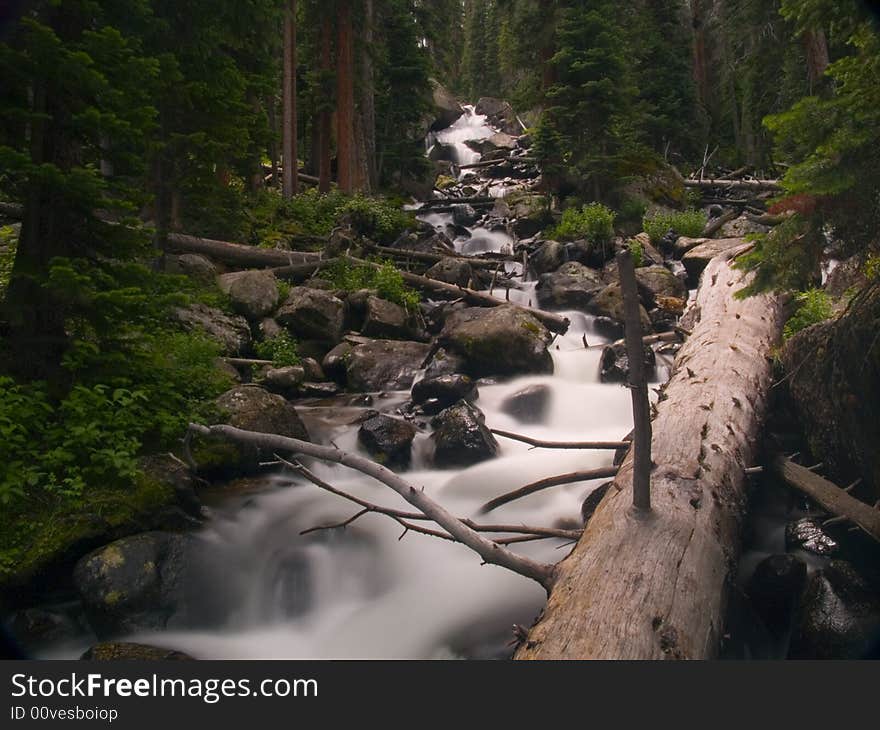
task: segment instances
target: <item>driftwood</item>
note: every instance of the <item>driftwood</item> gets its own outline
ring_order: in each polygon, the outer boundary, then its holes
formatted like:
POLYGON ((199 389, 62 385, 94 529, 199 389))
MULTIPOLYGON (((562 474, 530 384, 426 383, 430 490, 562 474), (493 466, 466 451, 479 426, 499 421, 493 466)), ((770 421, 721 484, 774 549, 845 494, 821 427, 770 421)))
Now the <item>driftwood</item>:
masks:
POLYGON ((687 187, 708 189, 713 188, 722 188, 734 190, 782 191, 778 180, 753 180, 731 179, 702 179, 704 180, 684 179, 684 186, 687 187))
POLYGON ((614 477, 618 472, 618 467, 605 467, 573 472, 549 477, 533 482, 518 489, 494 498, 480 507, 480 513, 487 513, 503 505, 549 488, 570 484, 577 482, 614 477))
POLYGON ((623 448, 629 448, 631 442, 625 441, 589 442, 570 442, 548 441, 535 439, 528 436, 497 429, 489 429, 493 434, 499 436, 531 445, 535 448, 555 449, 566 450, 615 450, 623 448))
POLYGON ((342 451, 334 447, 320 445, 292 438, 243 430, 227 425, 204 426, 199 424, 190 424, 187 439, 193 435, 216 436, 239 443, 255 446, 273 453, 289 453, 300 454, 328 462, 341 464, 364 474, 391 488, 410 504, 446 531, 452 538, 468 547, 479 555, 485 563, 499 565, 538 582, 549 592, 555 578, 555 566, 540 563, 512 552, 495 542, 484 537, 431 499, 424 491, 415 487, 387 468, 359 455, 342 451))
POLYGON ((772 378, 770 352, 779 337, 783 319, 779 298, 767 294, 738 301, 733 295, 743 284, 743 274, 732 269, 729 255, 716 257, 705 270, 695 303, 701 318, 676 358, 675 371, 661 397, 653 426, 652 512, 645 516, 631 510, 632 452, 628 454, 613 485, 592 516, 578 545, 557 568, 558 576, 544 612, 516 653, 518 659, 616 659, 711 658, 717 651, 724 624, 725 592, 737 563, 741 523, 746 505, 744 469, 754 463, 772 378))
POLYGON ((779 456, 773 462, 773 470, 789 485, 805 494, 827 511, 858 526, 875 540, 880 541, 880 511, 849 495, 846 491, 807 468, 794 463, 789 459, 779 456))
MULTIPOLYGON (((426 277, 406 272, 400 272, 406 283, 424 291, 445 295, 453 299, 462 299, 475 306, 494 307, 503 305, 514 306, 532 315, 551 331, 558 334, 563 334, 567 330, 570 323, 568 319, 560 315, 518 305, 514 305, 483 292, 450 284, 426 277)), ((348 257, 352 262, 378 268, 377 264, 353 257, 348 257)))

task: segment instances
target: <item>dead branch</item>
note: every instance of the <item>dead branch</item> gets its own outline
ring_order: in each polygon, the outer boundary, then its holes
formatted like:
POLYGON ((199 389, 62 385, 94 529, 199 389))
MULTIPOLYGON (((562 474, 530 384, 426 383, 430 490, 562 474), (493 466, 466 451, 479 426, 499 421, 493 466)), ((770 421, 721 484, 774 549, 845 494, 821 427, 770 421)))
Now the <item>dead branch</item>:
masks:
POLYGON ((683 181, 685 187, 700 188, 721 188, 735 190, 742 190, 781 191, 781 187, 778 180, 752 180, 730 179, 709 179, 699 180, 687 179, 683 181))
POLYGON ((787 484, 805 494, 829 512, 855 524, 874 539, 880 542, 880 511, 849 495, 846 491, 807 468, 801 466, 780 455, 773 462, 773 469, 787 484))
POLYGON ((555 579, 555 566, 537 562, 509 551, 497 542, 489 540, 454 516, 420 490, 387 468, 366 458, 334 448, 283 436, 247 431, 226 425, 205 426, 191 423, 187 432, 204 436, 216 436, 240 443, 249 444, 268 451, 302 454, 324 461, 341 464, 364 474, 390 487, 405 500, 446 531, 454 539, 472 549, 487 563, 501 566, 538 582, 549 592, 555 579))
POLYGON ((530 445, 536 448, 557 449, 588 450, 616 450, 622 448, 629 448, 631 442, 623 441, 616 441, 574 442, 544 441, 527 436, 497 429, 489 429, 495 435, 522 442, 530 445))
POLYGON ((727 223, 739 217, 739 211, 735 210, 731 210, 716 218, 708 221, 701 234, 701 237, 706 238, 711 238, 727 223))
POLYGON ((613 466, 575 472, 544 478, 513 491, 499 496, 486 503, 480 508, 479 512, 485 514, 503 505, 548 488, 584 481, 615 477, 619 468, 613 466))

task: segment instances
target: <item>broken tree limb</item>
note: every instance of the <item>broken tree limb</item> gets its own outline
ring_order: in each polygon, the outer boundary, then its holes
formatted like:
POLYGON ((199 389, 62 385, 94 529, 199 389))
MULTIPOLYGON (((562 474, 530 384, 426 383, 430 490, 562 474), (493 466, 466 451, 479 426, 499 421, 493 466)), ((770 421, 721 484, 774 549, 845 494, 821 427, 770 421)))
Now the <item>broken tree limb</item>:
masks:
POLYGON ((270 269, 276 278, 283 279, 290 282, 297 283, 305 281, 315 274, 319 269, 331 265, 337 261, 337 258, 323 259, 317 260, 306 263, 277 267, 270 269))
POLYGON ((772 376, 770 354, 780 337, 783 318, 779 297, 764 295, 738 300, 733 295, 748 279, 730 266, 735 250, 712 260, 703 274, 696 301, 701 316, 676 359, 674 372, 657 407, 653 432, 652 512, 643 518, 631 511, 632 453, 628 455, 611 489, 593 514, 577 547, 557 567, 558 577, 543 614, 515 655, 520 659, 611 659, 712 658, 718 650, 727 602, 726 590, 736 567, 746 499, 746 468, 755 464, 772 376))
POLYGON ((701 237, 706 238, 711 238, 727 223, 739 217, 740 212, 736 210, 731 210, 718 217, 708 221, 701 234, 701 237))
POLYGON ((684 179, 684 187, 708 189, 713 188, 722 188, 736 190, 782 191, 778 180, 753 180, 731 179, 704 179, 702 180, 684 179))
POLYGON ((283 436, 247 431, 226 425, 205 426, 198 424, 190 424, 188 434, 221 437, 238 443, 249 444, 273 453, 280 452, 306 455, 320 460, 343 465, 360 472, 391 488, 410 504, 449 533, 453 538, 478 554, 484 562, 501 566, 538 582, 549 592, 554 582, 555 566, 537 562, 512 552, 495 542, 484 537, 458 519, 433 500, 422 490, 418 489, 387 468, 364 457, 334 448, 283 436))
POLYGON ((435 253, 393 248, 382 246, 375 246, 370 248, 380 254, 397 258, 406 258, 430 264, 434 264, 449 258, 467 263, 473 267, 491 269, 497 266, 499 261, 504 261, 504 258, 486 259, 476 257, 462 256, 452 251, 448 253, 435 253))
MULTIPOLYGON (((485 307, 494 307, 503 305, 514 306, 527 312, 538 320, 551 331, 558 334, 566 332, 570 323, 566 317, 557 314, 519 305, 512 305, 508 302, 483 292, 450 284, 426 277, 402 271, 401 274, 405 282, 421 290, 446 295, 454 299, 463 299, 470 304, 485 307)), ((347 257, 350 261, 362 265, 378 268, 378 264, 354 257, 347 257)))
POLYGON ((518 489, 499 496, 482 505, 479 512, 485 514, 505 504, 549 488, 570 484, 577 482, 614 477, 618 472, 618 467, 612 466, 568 473, 549 477, 533 482, 518 489))
POLYGON ((880 510, 873 507, 849 495, 846 491, 807 468, 799 465, 779 455, 773 462, 773 470, 790 486, 805 494, 827 511, 858 526, 874 539, 880 542, 880 510))
POLYGON ((544 441, 536 439, 523 435, 496 429, 489 429, 495 435, 525 443, 537 448, 556 449, 587 450, 616 450, 622 448, 629 448, 630 442, 626 441, 588 442, 570 442, 544 441))

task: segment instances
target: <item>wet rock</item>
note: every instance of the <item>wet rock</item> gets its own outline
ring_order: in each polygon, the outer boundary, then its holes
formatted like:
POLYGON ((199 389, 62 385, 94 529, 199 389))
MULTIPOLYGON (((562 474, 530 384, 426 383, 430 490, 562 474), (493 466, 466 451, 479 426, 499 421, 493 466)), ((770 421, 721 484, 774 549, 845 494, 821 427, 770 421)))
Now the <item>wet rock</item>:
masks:
POLYGON ((663 247, 672 251, 676 257, 681 258, 689 251, 713 240, 708 238, 700 237, 690 237, 671 235, 667 234, 660 242, 663 247))
POLYGON ((105 638, 127 633, 164 629, 173 615, 185 611, 185 580, 187 564, 187 553, 191 540, 188 536, 170 533, 150 532, 116 541, 85 556, 77 563, 73 576, 75 586, 80 596, 90 625, 99 637, 105 638))
POLYGON ((411 392, 412 399, 415 404, 420 405, 433 400, 433 406, 442 409, 450 406, 461 400, 474 401, 477 397, 477 391, 474 381, 466 375, 458 374, 451 374, 422 379, 413 385, 411 392))
POLYGON ((838 543, 825 532, 817 520, 809 518, 804 518, 797 521, 788 523, 785 529, 785 541, 787 550, 800 549, 820 555, 830 556, 836 553, 838 549, 838 543))
POLYGON ((461 373, 465 368, 465 361, 463 357, 453 352, 451 352, 441 347, 435 354, 425 369, 424 378, 429 379, 441 376, 461 373))
POLYGON ((746 240, 742 238, 727 238, 725 239, 711 239, 689 250, 681 259, 690 279, 696 281, 711 260, 717 256, 742 246, 746 240))
POLYGON ((538 303, 545 308, 573 308, 587 310, 593 300, 606 286, 602 279, 600 274, 577 262, 570 262, 562 265, 555 272, 541 275, 535 290, 538 303))
POLYGON ((76 621, 70 616, 62 612, 43 608, 28 608, 16 612, 9 623, 9 630, 14 639, 28 649, 38 648, 75 638, 81 630, 76 621))
POLYGON ((102 642, 91 647, 80 656, 80 660, 93 661, 148 661, 171 660, 177 661, 186 660, 194 660, 194 658, 180 651, 136 643, 124 642, 102 642))
POLYGON ((875 648, 880 628, 880 601, 877 596, 849 563, 833 560, 826 568, 811 577, 806 590, 790 647, 789 659, 856 659, 864 657, 875 648))
POLYGON ((301 366, 289 366, 278 368, 272 368, 267 371, 264 377, 263 383, 268 391, 276 393, 288 398, 293 397, 299 392, 300 385, 304 382, 306 376, 305 369, 301 366))
POLYGON ((351 343, 346 342, 342 342, 327 353, 322 361, 322 367, 327 376, 338 383, 345 383, 347 372, 349 359, 354 347, 351 343))
POLYGON ((263 318, 259 324, 259 331, 263 340, 273 339, 281 334, 284 330, 282 326, 273 318, 263 318))
POLYGON ((643 232, 638 234, 632 238, 632 243, 636 244, 642 250, 642 256, 643 266, 663 265, 664 261, 663 255, 654 247, 648 234, 643 232))
POLYGON ((363 423, 358 432, 358 440, 375 459, 384 465, 407 465, 410 460, 412 443, 417 432, 413 425, 405 421, 383 414, 378 414, 363 423))
POLYGON ((635 269, 636 278, 640 295, 647 308, 652 308, 660 297, 686 300, 688 292, 684 283, 669 270, 662 266, 651 266, 635 269))
POLYGON ((364 323, 360 331, 363 336, 385 339, 404 339, 413 335, 413 329, 410 325, 410 318, 405 308, 394 303, 375 296, 369 296, 366 302, 364 323))
POLYGON ((521 133, 523 129, 519 122, 513 109, 509 103, 500 99, 488 97, 484 97, 480 99, 475 107, 476 114, 487 116, 490 123, 502 132, 509 135, 517 135, 521 133))
POLYGON ((432 110, 433 120, 430 124, 429 131, 439 131, 447 128, 457 121, 464 113, 464 109, 451 92, 440 84, 432 80, 432 110))
POLYGON ((431 149, 428 155, 429 160, 436 162, 445 162, 458 163, 458 151, 454 145, 436 142, 431 149))
POLYGON ((184 308, 178 308, 174 310, 174 318, 186 328, 190 330, 199 330, 220 344, 223 349, 224 354, 232 356, 239 355, 247 351, 251 343, 251 333, 247 321, 244 317, 227 314, 221 310, 210 307, 203 304, 194 304, 184 308))
POLYGON ((303 367, 306 379, 316 381, 321 381, 326 379, 323 369, 316 359, 311 357, 306 357, 301 359, 301 366, 303 367))
MULTIPOLYGON (((345 381, 351 390, 370 392, 404 390, 410 388, 430 349, 430 345, 422 343, 406 341, 375 340, 354 346, 348 354, 343 356, 345 363, 345 381)), ((329 370, 325 359, 325 369, 329 370)))
POLYGON ((429 231, 425 231, 418 234, 414 233, 404 233, 393 242, 391 247, 403 250, 417 251, 430 253, 434 253, 446 251, 450 253, 455 253, 455 248, 451 239, 444 233, 436 231, 432 227, 429 231))
POLYGON ((333 344, 338 343, 342 336, 344 317, 344 305, 342 301, 329 292, 306 287, 296 287, 291 290, 287 299, 276 314, 277 321, 285 327, 295 336, 302 339, 312 339, 333 344))
MULTIPOLYGON (((624 314, 623 295, 619 284, 612 284, 599 291, 591 300, 589 306, 590 311, 600 316, 607 317, 621 323, 625 320, 624 314)), ((651 333, 651 321, 644 307, 640 305, 640 317, 643 330, 646 335, 651 333)))
POLYGON ((600 269, 608 262, 613 260, 615 249, 614 245, 610 243, 605 243, 593 242, 585 240, 579 240, 573 242, 567 243, 565 247, 568 260, 575 261, 592 268, 600 269))
POLYGON ((458 286, 467 287, 471 285, 476 279, 474 270, 469 263, 460 259, 456 259, 449 257, 445 257, 435 264, 426 272, 426 276, 433 279, 458 286))
POLYGON ((868 283, 863 256, 855 255, 843 261, 840 261, 828 275, 825 290, 827 294, 833 298, 842 298, 849 290, 860 290, 868 283))
MULTIPOLYGON (((168 453, 144 456, 138 461, 142 481, 156 488, 170 489, 173 493, 175 498, 173 508, 180 508, 190 515, 196 517, 201 517, 201 503, 196 493, 194 480, 190 468, 180 460, 168 453)), ((160 512, 155 515, 161 520, 164 513, 160 512)), ((157 520, 154 524, 167 524, 157 520)))
POLYGON ((222 275, 218 279, 218 285, 223 292, 228 295, 235 311, 252 321, 257 321, 269 314, 277 307, 279 299, 278 284, 273 272, 264 270, 251 270, 222 275))
POLYGON ((465 372, 475 377, 532 373, 553 373, 553 361, 547 347, 552 340, 552 334, 536 319, 526 311, 510 306, 500 306, 492 308, 467 308, 455 311, 448 317, 440 336, 440 342, 453 353, 461 356, 465 362, 465 372))
POLYGON ((514 221, 511 229, 516 238, 522 240, 531 238, 539 234, 545 226, 543 219, 536 217, 529 217, 527 218, 519 218, 514 221))
POLYGON ((318 382, 306 381, 300 386, 299 395, 304 398, 329 398, 339 394, 341 390, 337 384, 332 382, 318 382))
POLYGON ((535 424, 544 422, 550 407, 552 396, 552 389, 547 385, 537 384, 524 388, 505 399, 500 408, 502 412, 515 418, 523 423, 535 424))
POLYGON ((799 602, 802 592, 807 580, 807 566, 801 559, 791 554, 770 555, 759 563, 747 586, 747 591, 753 608, 762 618, 768 629, 778 634, 788 627, 794 610, 799 602))
POLYGON ((471 205, 465 204, 457 204, 452 206, 452 211, 453 221, 456 226, 461 226, 466 227, 474 225, 479 218, 479 214, 471 205))
POLYGON ((432 422, 435 430, 431 437, 434 444, 434 464, 439 467, 465 467, 492 458, 497 454, 498 446, 493 436, 483 422, 483 414, 464 400, 446 409, 434 418, 432 422))
MULTIPOLYGON (((600 375, 602 382, 613 382, 622 383, 627 381, 629 374, 629 362, 625 343, 615 343, 604 348, 600 361, 600 375)), ((646 377, 651 378, 654 373, 656 365, 656 357, 653 349, 645 344, 643 348, 644 354, 644 364, 646 371, 646 377)))
POLYGON ((562 266, 567 260, 567 255, 563 244, 556 241, 546 241, 541 244, 529 258, 529 266, 538 276, 549 273, 554 272, 562 266))

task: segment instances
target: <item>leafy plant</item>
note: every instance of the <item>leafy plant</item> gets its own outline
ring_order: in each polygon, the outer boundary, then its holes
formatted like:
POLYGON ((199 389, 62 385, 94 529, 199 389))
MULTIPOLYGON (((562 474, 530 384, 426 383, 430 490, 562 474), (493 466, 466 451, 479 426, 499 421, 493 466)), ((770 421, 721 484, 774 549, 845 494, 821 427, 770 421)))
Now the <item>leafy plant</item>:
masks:
POLYGON ((798 307, 794 314, 790 317, 784 328, 784 335, 786 339, 809 326, 826 320, 833 316, 833 309, 830 297, 821 289, 812 288, 795 296, 798 307))
POLYGON ((391 261, 379 261, 375 266, 357 265, 345 260, 337 260, 322 270, 321 276, 331 282, 334 287, 347 291, 356 291, 362 289, 375 289, 380 297, 411 310, 418 306, 420 298, 417 292, 406 286, 401 273, 391 261))
POLYGON ((548 233, 549 237, 562 240, 586 239, 592 243, 603 245, 610 243, 614 235, 614 227, 615 213, 602 204, 594 202, 581 208, 569 208, 564 211, 561 222, 548 233))
POLYGON ((657 212, 644 217, 643 222, 644 231, 649 235, 651 242, 656 244, 666 235, 669 230, 673 230, 678 235, 690 237, 696 237, 700 236, 706 225, 708 219, 704 212, 694 209, 680 212, 666 213, 657 212))
POLYGON ((260 358, 272 361, 275 367, 285 367, 299 364, 301 361, 297 348, 297 342, 288 332, 283 331, 275 337, 256 344, 255 351, 260 358))
POLYGON ((628 244, 629 249, 633 259, 634 267, 637 268, 644 266, 644 248, 641 242, 636 239, 631 239, 628 244))

